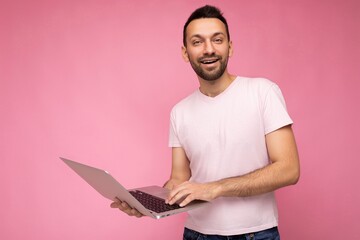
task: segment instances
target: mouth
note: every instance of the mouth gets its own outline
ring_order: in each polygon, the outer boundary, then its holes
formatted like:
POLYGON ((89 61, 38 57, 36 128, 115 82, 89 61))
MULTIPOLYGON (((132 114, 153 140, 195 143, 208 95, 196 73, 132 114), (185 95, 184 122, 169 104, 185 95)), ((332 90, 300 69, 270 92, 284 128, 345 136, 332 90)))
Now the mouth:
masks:
POLYGON ((202 58, 204 59, 200 59, 200 63, 205 64, 207 65, 212 64, 220 60, 218 59, 220 58, 202 58))

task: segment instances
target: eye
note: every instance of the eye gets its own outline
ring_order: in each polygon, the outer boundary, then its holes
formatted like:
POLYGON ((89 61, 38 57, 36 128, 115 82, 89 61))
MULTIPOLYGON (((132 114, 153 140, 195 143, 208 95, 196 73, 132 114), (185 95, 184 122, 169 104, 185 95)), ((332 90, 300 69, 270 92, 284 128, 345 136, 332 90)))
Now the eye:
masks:
POLYGON ((194 40, 193 42, 192 40, 192 45, 195 46, 197 46, 201 44, 201 40, 194 40))
POLYGON ((222 38, 216 38, 212 41, 219 44, 220 44, 224 41, 223 40, 222 38))

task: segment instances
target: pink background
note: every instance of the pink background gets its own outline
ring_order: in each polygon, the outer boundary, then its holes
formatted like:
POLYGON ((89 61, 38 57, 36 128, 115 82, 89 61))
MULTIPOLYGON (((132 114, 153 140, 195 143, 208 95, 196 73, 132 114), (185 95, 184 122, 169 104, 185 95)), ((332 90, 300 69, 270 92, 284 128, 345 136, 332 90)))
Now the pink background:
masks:
POLYGON ((301 157, 302 176, 298 185, 277 191, 280 214, 280 229, 283 239, 299 240, 308 239, 354 239, 358 231, 360 195, 357 184, 359 177, 359 127, 360 53, 359 42, 360 3, 356 0, 321 0, 187 1, 146 0, 140 1, 98 0, 52 1, 0 0, 0 190, 0 239, 181 239, 185 214, 156 221, 149 218, 130 218, 109 206, 110 202, 100 196, 57 158, 62 156, 106 169, 129 188, 147 184, 161 184, 168 178, 170 169, 170 150, 167 146, 170 107, 198 86, 197 80, 190 66, 183 62, 180 53, 183 23, 194 9, 207 3, 214 4, 221 8, 228 20, 235 53, 229 64, 230 72, 238 75, 268 77, 279 84, 286 98, 289 111, 295 122, 294 128, 301 157))

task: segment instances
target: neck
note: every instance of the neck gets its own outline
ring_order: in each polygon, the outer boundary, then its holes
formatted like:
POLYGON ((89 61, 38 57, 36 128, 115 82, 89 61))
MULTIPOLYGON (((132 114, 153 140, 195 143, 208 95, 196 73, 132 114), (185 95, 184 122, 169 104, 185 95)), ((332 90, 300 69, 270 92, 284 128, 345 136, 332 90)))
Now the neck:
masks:
POLYGON ((201 78, 199 78, 200 88, 199 87, 200 92, 207 96, 211 97, 215 97, 220 94, 235 80, 236 76, 229 74, 226 71, 220 78, 212 81, 208 81, 201 78))

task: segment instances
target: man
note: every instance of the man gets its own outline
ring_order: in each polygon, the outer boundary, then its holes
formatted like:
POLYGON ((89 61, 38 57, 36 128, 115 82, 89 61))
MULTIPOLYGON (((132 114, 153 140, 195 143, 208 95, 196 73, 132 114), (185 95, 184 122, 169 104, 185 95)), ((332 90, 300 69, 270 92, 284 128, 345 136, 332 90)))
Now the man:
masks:
MULTIPOLYGON (((183 206, 196 199, 213 202, 208 206, 190 211, 185 226, 184 239, 220 239, 225 239, 229 236, 233 239, 280 239, 277 227, 278 221, 274 190, 288 185, 297 184, 300 170, 296 144, 291 127, 292 121, 287 112, 281 92, 277 85, 267 79, 238 77, 229 73, 227 69, 228 58, 232 56, 233 50, 227 23, 219 9, 211 6, 205 6, 193 12, 184 26, 182 54, 185 61, 189 62, 197 75, 200 85, 199 89, 175 105, 171 113, 170 139, 169 144, 172 149, 172 167, 170 179, 166 182, 165 187, 171 189, 167 202, 173 204, 183 198, 179 205, 183 206)), ((139 217, 142 215, 135 209, 131 209, 126 203, 114 202, 111 207, 116 207, 130 215, 139 217)))

